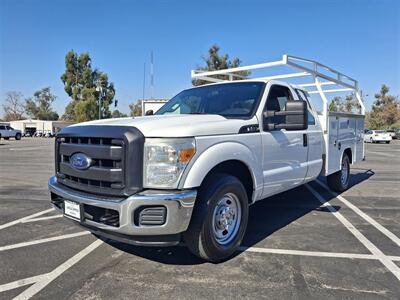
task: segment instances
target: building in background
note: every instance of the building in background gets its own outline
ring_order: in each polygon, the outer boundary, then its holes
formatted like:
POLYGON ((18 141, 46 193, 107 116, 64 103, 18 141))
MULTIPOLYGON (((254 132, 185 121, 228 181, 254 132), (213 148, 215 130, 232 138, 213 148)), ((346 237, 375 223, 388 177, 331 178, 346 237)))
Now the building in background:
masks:
POLYGON ((53 135, 60 131, 61 129, 70 125, 74 124, 73 122, 63 121, 34 120, 28 119, 26 120, 22 120, 9 122, 11 127, 15 129, 21 130, 22 134, 24 135, 28 134, 32 136, 36 133, 40 133, 44 135, 44 134, 49 133, 53 135))
POLYGON ((168 99, 143 99, 138 101, 141 101, 142 115, 143 117, 147 111, 152 110, 153 110, 153 113, 156 113, 167 101, 168 103, 168 99))

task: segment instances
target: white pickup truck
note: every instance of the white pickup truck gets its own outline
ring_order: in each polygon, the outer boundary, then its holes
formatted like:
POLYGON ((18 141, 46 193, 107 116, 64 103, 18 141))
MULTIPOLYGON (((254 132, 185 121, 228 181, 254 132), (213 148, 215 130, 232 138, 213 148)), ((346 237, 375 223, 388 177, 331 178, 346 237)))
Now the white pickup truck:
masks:
POLYGON ((359 95, 356 81, 317 62, 284 55, 280 61, 211 72, 193 71, 192 78, 215 82, 183 91, 174 97, 154 115, 131 118, 101 120, 78 124, 65 128, 56 136, 55 175, 49 181, 52 204, 69 218, 84 226, 98 236, 137 245, 159 246, 183 243, 196 255, 208 261, 218 262, 229 258, 241 244, 248 221, 249 206, 255 202, 326 175, 329 187, 340 192, 349 187, 350 165, 363 159, 364 106, 359 95), (325 93, 354 92, 361 107, 361 114, 328 113, 325 93), (268 68, 280 65, 288 66, 302 72, 236 81, 238 71, 268 68), (296 78, 312 78, 311 83, 293 85, 276 79, 296 78), (309 96, 314 93, 321 97, 323 105, 322 113, 317 112, 309 96), (322 89, 327 85, 337 86, 329 90, 322 89))
POLYGON ((20 140, 22 135, 21 131, 19 130, 17 130, 7 125, 0 124, 0 139, 3 138, 6 140, 7 140, 10 138, 15 138, 15 140, 20 140))

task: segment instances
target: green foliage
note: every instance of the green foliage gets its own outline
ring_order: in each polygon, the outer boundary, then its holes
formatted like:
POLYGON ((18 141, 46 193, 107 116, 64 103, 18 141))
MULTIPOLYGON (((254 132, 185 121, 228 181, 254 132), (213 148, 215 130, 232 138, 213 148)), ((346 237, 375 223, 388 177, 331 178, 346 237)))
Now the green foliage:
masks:
POLYGON ((380 129, 395 128, 400 122, 400 103, 398 97, 393 96, 388 94, 390 89, 389 87, 383 84, 379 93, 375 94, 375 102, 373 103, 372 110, 369 115, 368 121, 371 129, 380 129))
POLYGON ((357 101, 354 94, 353 93, 351 94, 346 96, 344 100, 343 101, 342 97, 336 96, 332 99, 330 104, 329 107, 329 111, 340 112, 352 112, 355 110, 359 110, 360 106, 357 101))
POLYGON ((7 121, 12 121, 24 119, 24 114, 25 110, 22 99, 23 97, 22 93, 14 91, 11 91, 6 93, 6 97, 4 101, 3 107, 4 113, 4 120, 7 121))
MULTIPOLYGON (((207 56, 202 57, 207 66, 203 67, 200 67, 199 70, 212 71, 230 68, 240 67, 241 63, 240 58, 234 58, 233 60, 229 60, 229 54, 220 55, 219 53, 220 47, 216 44, 215 44, 209 48, 207 56)), ((241 79, 244 79, 250 75, 250 71, 242 71, 234 73, 235 74, 241 76, 241 79)), ((196 79, 197 80, 192 80, 192 85, 197 86, 209 83, 205 81, 196 79)), ((227 80, 230 78, 226 75, 217 75, 212 77, 225 80, 227 80)), ((235 77, 236 80, 240 78, 235 77)))
POLYGON ((128 115, 119 111, 120 110, 116 109, 112 112, 112 118, 121 118, 128 117, 128 115))
POLYGON ((333 98, 329 106, 329 111, 336 112, 337 112, 341 111, 342 103, 341 97, 340 97, 337 96, 333 98))
POLYGON ((88 53, 83 53, 79 55, 72 50, 67 53, 65 60, 66 69, 64 73, 61 77, 66 93, 72 98, 71 102, 67 105, 63 119, 72 120, 79 122, 97 119, 99 116, 99 100, 101 97, 101 118, 107 118, 112 116, 109 108, 115 95, 115 91, 113 83, 109 83, 107 74, 102 72, 97 69, 92 70, 91 59, 88 53))
POLYGON ((142 102, 140 100, 135 103, 129 104, 130 114, 131 117, 140 116, 142 116, 142 102))
POLYGON ((31 118, 43 120, 58 120, 59 116, 56 112, 52 110, 51 106, 57 97, 50 92, 50 87, 46 87, 34 93, 33 98, 28 98, 25 102, 25 106, 26 112, 31 118))

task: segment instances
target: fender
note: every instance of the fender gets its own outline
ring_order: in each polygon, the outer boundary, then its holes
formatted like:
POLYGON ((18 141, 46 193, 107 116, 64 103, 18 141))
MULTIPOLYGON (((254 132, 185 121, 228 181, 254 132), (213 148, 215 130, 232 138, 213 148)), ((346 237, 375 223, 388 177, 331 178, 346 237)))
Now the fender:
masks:
POLYGON ((253 202, 261 196, 263 187, 263 177, 261 167, 261 161, 258 160, 256 156, 249 148, 242 144, 237 142, 221 142, 210 147, 203 151, 191 165, 186 168, 187 172, 185 172, 179 184, 180 188, 186 189, 199 187, 206 176, 216 165, 229 160, 236 160, 245 164, 248 168, 252 176, 253 182, 253 190, 254 190, 252 202, 253 202))

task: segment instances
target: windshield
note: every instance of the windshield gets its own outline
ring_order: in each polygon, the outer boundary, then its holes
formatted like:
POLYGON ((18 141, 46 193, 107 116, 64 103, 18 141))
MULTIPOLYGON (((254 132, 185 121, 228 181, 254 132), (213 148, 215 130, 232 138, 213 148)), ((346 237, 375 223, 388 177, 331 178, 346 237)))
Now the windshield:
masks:
POLYGON ((244 118, 251 117, 255 110, 264 88, 265 84, 261 82, 240 82, 232 83, 212 85, 189 89, 183 91, 174 97, 157 112, 156 115, 171 114, 217 114, 229 118, 244 118))

